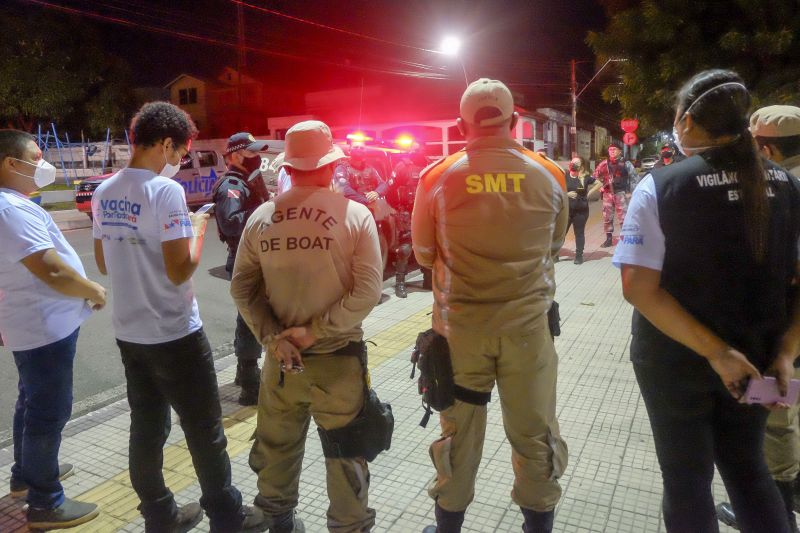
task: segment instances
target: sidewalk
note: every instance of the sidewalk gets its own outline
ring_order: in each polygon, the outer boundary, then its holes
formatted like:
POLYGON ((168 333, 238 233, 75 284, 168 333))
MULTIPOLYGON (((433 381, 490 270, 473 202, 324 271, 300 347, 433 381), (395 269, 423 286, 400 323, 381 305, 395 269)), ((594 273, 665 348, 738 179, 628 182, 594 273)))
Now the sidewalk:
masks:
MULTIPOLYGON (((556 513, 555 532, 664 532, 660 517, 661 481, 649 425, 628 358, 631 307, 622 298, 618 271, 610 264, 611 249, 598 248, 604 237, 598 202, 594 202, 587 230, 586 262, 580 266, 573 265, 574 243, 571 230, 556 269, 563 334, 555 340, 560 359, 557 409, 562 431, 570 450, 569 466, 561 482, 564 492, 556 513)), ((433 522, 433 504, 425 491, 433 473, 427 447, 439 434, 436 416, 424 430, 418 424, 423 414, 409 362, 410 350, 418 332, 429 327, 432 295, 418 288, 422 280, 417 277, 407 300, 391 297, 373 311, 365 322, 365 337, 378 346, 369 345, 372 382, 382 400, 391 402, 395 417, 395 431, 391 450, 379 456, 371 466, 370 504, 378 511, 375 532, 415 533, 433 522)), ((76 464, 77 474, 63 482, 69 497, 100 503, 102 514, 97 520, 71 531, 105 533, 116 531, 140 532, 144 529, 127 473, 128 409, 124 400, 68 423, 64 436, 60 459, 76 464)), ((474 501, 467 511, 464 532, 521 531, 522 515, 509 497, 513 479, 509 446, 503 430, 497 394, 489 406, 489 420, 474 501)), ((255 428, 255 408, 241 408, 235 403, 239 390, 232 385, 236 360, 231 355, 217 361, 234 481, 249 504, 256 494, 256 476, 248 466, 249 438, 255 428)), ((316 431, 310 429, 304 464, 299 511, 309 533, 324 533, 327 504, 324 463, 316 431)), ((176 420, 165 453, 165 477, 179 504, 198 500, 200 493, 181 429, 176 420)), ((25 531, 22 504, 6 496, 0 499, 0 533, 25 531)), ((0 449, 0 486, 8 487, 12 449, 0 449)), ((725 500, 724 488, 717 477, 714 490, 717 501, 725 500)), ((209 531, 206 518, 195 531, 209 531)))
POLYGON ((83 229, 92 227, 92 221, 87 214, 75 209, 70 209, 66 210, 61 210, 51 211, 50 214, 58 227, 61 231, 68 230, 83 229))

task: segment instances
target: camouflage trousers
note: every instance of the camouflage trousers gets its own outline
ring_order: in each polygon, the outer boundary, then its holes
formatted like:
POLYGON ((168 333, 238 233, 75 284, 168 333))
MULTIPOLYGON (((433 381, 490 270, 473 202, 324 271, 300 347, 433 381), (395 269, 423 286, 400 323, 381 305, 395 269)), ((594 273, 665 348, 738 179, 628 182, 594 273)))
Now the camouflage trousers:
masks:
POLYGON ((613 193, 607 192, 603 192, 602 201, 603 199, 603 211, 604 233, 613 233, 614 227, 613 217, 616 210, 617 220, 620 228, 622 228, 623 223, 627 210, 627 197, 625 192, 619 192, 613 193))

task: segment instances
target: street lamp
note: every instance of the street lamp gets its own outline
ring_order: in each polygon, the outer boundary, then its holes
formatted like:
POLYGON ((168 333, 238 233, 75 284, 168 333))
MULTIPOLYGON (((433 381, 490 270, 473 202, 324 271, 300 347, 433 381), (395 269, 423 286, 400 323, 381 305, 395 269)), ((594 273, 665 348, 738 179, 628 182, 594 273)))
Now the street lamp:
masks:
POLYGON ((459 53, 462 44, 459 38, 451 35, 444 37, 440 46, 440 53, 452 57, 456 57, 461 65, 465 80, 465 85, 469 85, 466 69, 462 58, 459 53))
POLYGON ((613 62, 624 62, 629 60, 622 58, 613 58, 606 61, 606 62, 584 86, 578 93, 577 88, 575 66, 577 62, 573 59, 571 63, 572 68, 571 85, 572 113, 572 125, 570 129, 573 142, 572 143, 572 157, 577 157, 577 100, 580 96, 605 68, 609 64, 613 62))

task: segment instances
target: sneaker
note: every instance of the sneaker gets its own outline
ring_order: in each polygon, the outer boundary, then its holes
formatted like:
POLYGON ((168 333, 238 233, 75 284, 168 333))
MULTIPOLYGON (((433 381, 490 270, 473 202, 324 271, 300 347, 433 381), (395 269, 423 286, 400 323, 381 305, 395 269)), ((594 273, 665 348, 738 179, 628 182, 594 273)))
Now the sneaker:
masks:
POLYGON ((601 246, 601 247, 606 248, 613 246, 613 244, 612 237, 607 237, 607 238, 601 246))
POLYGON ((575 257, 574 262, 575 265, 581 265, 583 262, 583 257, 581 254, 577 254, 575 257))
POLYGON ((430 526, 426 526, 423 530, 422 533, 437 533, 437 526, 433 525, 428 525, 430 526))
POLYGON ((29 507, 27 511, 27 520, 29 529, 34 530, 45 530, 69 528, 83 524, 92 520, 100 514, 96 504, 80 502, 65 498, 64 502, 59 506, 53 509, 38 509, 29 507))
MULTIPOLYGON (((23 481, 12 478, 10 482, 10 496, 13 498, 23 498, 27 496, 28 490, 27 484, 23 481)), ((59 465, 59 475, 58 480, 62 481, 70 477, 74 474, 75 470, 72 464, 64 463, 59 465)))
POLYGON ((243 533, 260 532, 267 531, 271 524, 271 520, 269 516, 265 514, 262 510, 256 507, 243 505, 242 508, 245 517, 240 530, 243 533))
POLYGON ((198 503, 189 503, 178 508, 177 514, 171 525, 155 525, 149 526, 145 522, 145 533, 185 533, 193 529, 204 518, 204 513, 201 507, 198 503))

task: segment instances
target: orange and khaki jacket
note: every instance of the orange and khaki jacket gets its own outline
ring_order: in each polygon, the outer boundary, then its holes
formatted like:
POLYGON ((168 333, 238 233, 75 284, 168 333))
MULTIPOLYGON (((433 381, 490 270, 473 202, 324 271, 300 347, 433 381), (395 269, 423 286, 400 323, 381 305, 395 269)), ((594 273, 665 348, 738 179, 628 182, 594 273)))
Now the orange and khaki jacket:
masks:
POLYGON ((434 269, 434 297, 433 328, 445 337, 453 330, 466 330, 500 336, 530 332, 552 303, 556 287, 552 257, 562 246, 568 223, 568 204, 563 170, 548 158, 528 150, 511 139, 487 137, 471 141, 465 149, 442 160, 423 171, 417 193, 412 219, 412 239, 414 252, 419 264, 434 269))

